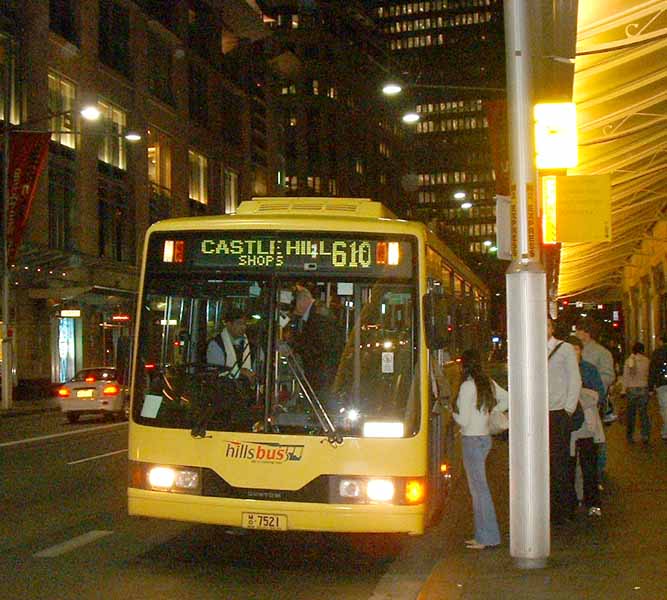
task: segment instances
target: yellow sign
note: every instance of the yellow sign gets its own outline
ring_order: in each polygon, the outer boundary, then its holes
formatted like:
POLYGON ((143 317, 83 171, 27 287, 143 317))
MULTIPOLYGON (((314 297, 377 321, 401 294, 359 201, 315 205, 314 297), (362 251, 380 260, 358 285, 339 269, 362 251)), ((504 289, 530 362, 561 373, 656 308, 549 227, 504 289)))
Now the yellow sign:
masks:
POLYGON ((611 181, 609 175, 597 175, 593 176, 542 176, 542 189, 543 239, 544 243, 576 242, 598 242, 611 240, 611 181))
POLYGON ((537 169, 554 169, 573 168, 578 164, 578 150, 576 116, 576 105, 572 103, 548 103, 534 105, 534 122, 536 163, 537 169))
POLYGON ((512 258, 519 258, 518 241, 519 234, 518 229, 518 203, 516 185, 511 185, 511 203, 510 210, 511 232, 511 252, 512 258))
POLYGON ((526 183, 526 194, 527 210, 526 214, 527 220, 527 247, 528 257, 533 258, 537 258, 537 244, 538 228, 536 210, 535 191, 535 187, 533 183, 526 183))

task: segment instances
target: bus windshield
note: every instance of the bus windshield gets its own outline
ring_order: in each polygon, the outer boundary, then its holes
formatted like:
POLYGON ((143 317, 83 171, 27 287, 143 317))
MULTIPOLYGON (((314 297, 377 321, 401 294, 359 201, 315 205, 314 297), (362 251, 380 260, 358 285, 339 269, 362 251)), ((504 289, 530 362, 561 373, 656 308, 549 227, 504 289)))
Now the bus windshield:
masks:
MULTIPOLYGON (((319 265, 312 255, 303 258, 315 265, 312 275, 290 259, 285 270, 266 267, 250 268, 241 261, 199 264, 188 253, 178 266, 158 252, 159 260, 148 262, 144 282, 136 365, 133 418, 143 425, 190 430, 192 436, 204 436, 213 431, 257 432, 304 435, 323 435, 329 422, 341 436, 413 436, 419 429, 417 361, 417 294, 412 242, 401 241, 401 253, 408 265, 395 273, 374 265, 384 248, 363 259, 370 264, 366 272, 342 263, 327 270, 326 259, 319 265)), ((162 249, 161 245, 153 243, 148 247, 162 249)))

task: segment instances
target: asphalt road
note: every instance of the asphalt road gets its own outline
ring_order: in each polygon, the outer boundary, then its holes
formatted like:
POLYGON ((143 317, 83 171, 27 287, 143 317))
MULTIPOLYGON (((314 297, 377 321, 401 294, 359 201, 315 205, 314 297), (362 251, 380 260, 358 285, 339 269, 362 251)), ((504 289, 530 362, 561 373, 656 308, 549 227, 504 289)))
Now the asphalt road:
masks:
MULTIPOLYGON (((0 597, 15 600, 60 599, 177 599, 198 598, 306 599, 321 598, 350 600, 389 597, 384 590, 390 577, 393 598, 405 597, 397 593, 396 560, 387 556, 379 558, 362 550, 349 539, 318 534, 288 533, 282 535, 226 531, 222 528, 129 517, 126 510, 127 424, 106 422, 91 418, 71 426, 58 412, 0 419, 0 500, 3 512, 0 521, 0 597)), ((410 581, 409 597, 429 571, 405 572, 400 576, 410 581)))

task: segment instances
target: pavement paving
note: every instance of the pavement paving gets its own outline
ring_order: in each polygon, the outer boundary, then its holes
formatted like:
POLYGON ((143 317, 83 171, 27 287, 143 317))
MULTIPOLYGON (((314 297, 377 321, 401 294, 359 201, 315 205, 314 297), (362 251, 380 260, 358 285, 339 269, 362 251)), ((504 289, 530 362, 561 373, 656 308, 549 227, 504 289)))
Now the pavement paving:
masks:
POLYGON ((465 549, 464 540, 473 537, 472 510, 465 477, 457 478, 450 502, 467 506, 468 510, 452 510, 453 522, 443 522, 439 527, 441 538, 438 543, 441 556, 417 596, 418 600, 555 599, 667 599, 667 443, 659 438, 661 420, 652 397, 651 410, 653 429, 649 447, 639 442, 630 445, 625 438, 625 424, 623 419, 607 427, 608 449, 608 468, 602 496, 602 517, 590 517, 582 511, 569 523, 551 529, 551 551, 546 567, 539 569, 522 569, 517 567, 509 549, 509 515, 508 442, 496 439, 487 464, 487 472, 504 540, 499 548, 479 550, 465 549))
POLYGON ((28 395, 21 397, 14 397, 12 403, 12 407, 8 409, 0 408, 0 418, 7 417, 14 417, 29 414, 60 410, 59 409, 58 401, 56 397, 28 395))
MULTIPOLYGON (((497 437, 487 463, 487 471, 503 538, 502 544, 494 549, 471 550, 464 547, 464 540, 472 537, 472 510, 465 477, 456 477, 450 499, 450 507, 441 523, 411 546, 411 551, 396 571, 411 571, 414 585, 405 586, 406 595, 397 588, 377 596, 384 598, 415 598, 419 600, 491 600, 630 599, 635 600, 667 598, 667 443, 659 438, 660 421, 654 397, 650 405, 653 428, 650 446, 626 441, 623 419, 606 428, 608 440, 608 468, 602 496, 602 517, 590 517, 581 511, 571 523, 551 529, 551 551, 546 567, 539 569, 520 569, 510 554, 509 541, 508 441, 497 437)), ((0 410, 0 418, 59 409, 54 398, 16 399, 11 410, 0 410)))

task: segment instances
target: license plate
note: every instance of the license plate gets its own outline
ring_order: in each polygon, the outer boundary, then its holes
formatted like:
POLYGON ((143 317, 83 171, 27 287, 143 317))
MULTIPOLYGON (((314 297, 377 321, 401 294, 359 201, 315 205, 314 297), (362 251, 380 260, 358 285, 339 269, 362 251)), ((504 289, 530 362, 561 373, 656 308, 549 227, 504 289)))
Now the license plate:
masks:
POLYGON ((287 531, 287 516, 279 514, 255 513, 243 513, 243 527, 249 529, 273 530, 280 531, 287 531))
POLYGON ((94 390, 90 389, 85 389, 83 390, 78 390, 77 393, 77 397, 80 398, 92 398, 93 396, 94 390))

